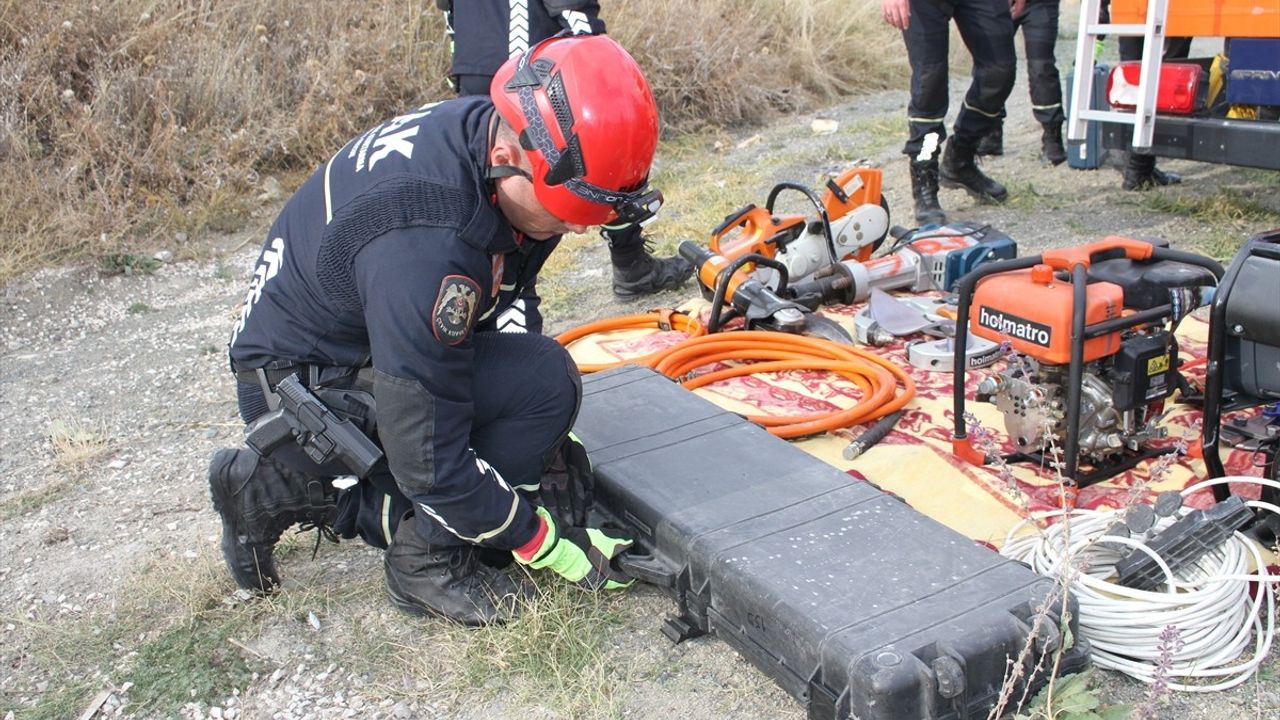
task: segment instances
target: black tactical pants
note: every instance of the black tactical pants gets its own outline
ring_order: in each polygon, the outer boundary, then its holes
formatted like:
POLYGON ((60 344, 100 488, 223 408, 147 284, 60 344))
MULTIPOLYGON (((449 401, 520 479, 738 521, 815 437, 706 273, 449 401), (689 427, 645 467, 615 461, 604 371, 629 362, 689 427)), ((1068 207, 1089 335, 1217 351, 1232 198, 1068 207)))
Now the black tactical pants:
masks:
MULTIPOLYGON (((539 334, 483 332, 472 336, 475 347, 471 446, 477 456, 494 468, 511 488, 538 486, 543 470, 572 426, 582 396, 579 374, 567 352, 552 339, 539 334)), ((335 532, 343 538, 361 537, 366 543, 383 549, 389 544, 402 517, 413 508, 408 498, 400 491, 383 458, 369 475, 339 493, 335 532)), ((310 476, 329 479, 350 474, 336 459, 318 467, 297 445, 288 443, 271 453, 271 459, 310 476)), ((329 402, 325 389, 367 392, 366 380, 352 369, 328 368, 321 372, 318 386, 311 389, 335 412, 361 425, 360 419, 329 402)), ((242 417, 247 424, 269 410, 261 386, 238 382, 238 399, 242 417)), ((459 545, 462 541, 420 513, 418 526, 430 544, 441 546, 459 545)), ((376 412, 365 425, 366 432, 376 441, 376 412)), ((480 517, 493 517, 493 508, 475 508, 480 517)), ((536 496, 536 490, 522 492, 529 498, 536 496)))
POLYGON ((908 109, 910 135, 903 152, 916 160, 928 160, 936 156, 946 135, 945 120, 948 109, 948 74, 949 22, 953 19, 974 61, 973 78, 955 122, 955 134, 976 144, 996 123, 1014 83, 1016 63, 1013 41, 1013 23, 1007 0, 912 0, 910 25, 903 33, 912 70, 910 103, 908 109))
POLYGON ((1014 20, 1015 29, 1022 30, 1033 116, 1042 125, 1061 125, 1065 120, 1062 102, 1062 89, 1059 75, 1055 62, 1055 51, 1059 19, 1059 0, 1028 0, 1024 13, 1014 20))

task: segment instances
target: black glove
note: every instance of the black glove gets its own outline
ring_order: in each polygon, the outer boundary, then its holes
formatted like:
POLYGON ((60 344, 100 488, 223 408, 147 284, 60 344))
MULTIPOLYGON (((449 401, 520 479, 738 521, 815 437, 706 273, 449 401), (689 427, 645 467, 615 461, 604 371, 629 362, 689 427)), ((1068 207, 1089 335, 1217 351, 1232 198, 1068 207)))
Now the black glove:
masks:
POLYGON ((541 476, 540 497, 542 504, 555 516, 564 519, 569 526, 586 527, 593 500, 594 477, 586 449, 571 432, 563 442, 541 476))

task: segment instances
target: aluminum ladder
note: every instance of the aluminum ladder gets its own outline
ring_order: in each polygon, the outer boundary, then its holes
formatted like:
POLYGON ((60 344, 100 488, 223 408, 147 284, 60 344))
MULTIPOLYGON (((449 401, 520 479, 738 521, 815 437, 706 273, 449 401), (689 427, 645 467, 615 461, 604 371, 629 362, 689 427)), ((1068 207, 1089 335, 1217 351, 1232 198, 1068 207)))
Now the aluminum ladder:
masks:
POLYGON ((1164 45, 1166 14, 1168 0, 1148 0, 1145 24, 1131 24, 1099 23, 1101 0, 1083 0, 1081 4, 1074 71, 1074 80, 1071 90, 1071 111, 1068 121, 1067 140, 1076 143, 1085 140, 1088 121, 1124 123, 1134 126, 1132 148, 1140 152, 1148 151, 1152 145, 1159 74, 1164 45), (1097 110, 1090 109, 1093 92, 1094 70, 1094 42, 1101 34, 1122 37, 1144 37, 1138 98, 1135 111, 1097 110))

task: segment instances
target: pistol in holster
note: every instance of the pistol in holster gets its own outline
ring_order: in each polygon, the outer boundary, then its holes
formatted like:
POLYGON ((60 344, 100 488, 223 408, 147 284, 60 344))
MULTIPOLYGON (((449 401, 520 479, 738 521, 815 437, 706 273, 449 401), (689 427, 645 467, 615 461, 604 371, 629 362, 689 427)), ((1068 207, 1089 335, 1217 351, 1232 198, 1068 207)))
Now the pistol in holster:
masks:
POLYGON ((257 419, 246 428, 246 443, 264 457, 285 443, 291 441, 297 443, 311 460, 320 466, 337 457, 356 477, 367 477, 375 465, 383 456, 382 450, 350 421, 339 417, 300 382, 296 375, 290 375, 275 385, 274 392, 279 398, 278 407, 257 419))

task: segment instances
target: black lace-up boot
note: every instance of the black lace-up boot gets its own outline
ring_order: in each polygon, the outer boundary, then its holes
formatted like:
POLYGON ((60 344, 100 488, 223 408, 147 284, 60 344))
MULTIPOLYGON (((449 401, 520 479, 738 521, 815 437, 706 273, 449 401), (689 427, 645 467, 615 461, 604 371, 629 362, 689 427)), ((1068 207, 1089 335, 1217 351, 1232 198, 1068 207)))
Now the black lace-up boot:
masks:
POLYGON ((1142 191, 1155 187, 1181 183, 1182 177, 1176 173, 1164 172, 1156 168, 1156 159, 1153 155, 1130 152, 1128 156, 1123 174, 1122 189, 1129 191, 1142 191))
POLYGON ((1003 185, 987 176, 979 169, 975 161, 976 143, 969 139, 953 135, 948 141, 939 170, 939 175, 942 186, 947 187, 964 189, 979 200, 1001 203, 1007 198, 1007 190, 1003 185))
POLYGON ((1003 136, 1002 123, 997 123, 990 132, 983 136, 976 148, 976 154, 979 156, 1003 156, 1003 136))
POLYGON ((251 450, 224 449, 216 453, 210 465, 209 480, 214 508, 221 514, 223 531, 221 547, 227 567, 239 587, 269 593, 279 586, 279 577, 274 564, 273 551, 283 532, 295 524, 302 523, 304 529, 318 529, 324 538, 337 542, 330 528, 336 514, 336 493, 324 479, 310 478, 261 457, 251 450))
POLYGON ((469 626, 477 626, 506 621, 514 617, 519 589, 509 576, 481 561, 481 548, 469 544, 439 547, 429 544, 416 529, 417 517, 410 515, 399 523, 393 542, 384 553, 384 567, 387 591, 390 599, 400 610, 417 615, 441 616, 469 626))
POLYGON ((1063 141, 1062 127, 1060 123, 1043 124, 1041 152, 1044 159, 1052 165, 1057 166, 1067 160, 1067 155, 1063 141))
POLYGON ((920 225, 945 223, 946 219, 944 211, 940 207, 938 199, 939 169, 935 159, 921 162, 912 161, 910 167, 915 220, 920 225))
POLYGON ((641 235, 640 225, 632 225, 602 228, 602 235, 609 243, 612 266, 612 285, 615 296, 626 299, 677 288, 684 284, 693 273, 694 269, 690 263, 678 256, 659 258, 652 255, 652 247, 641 235))

